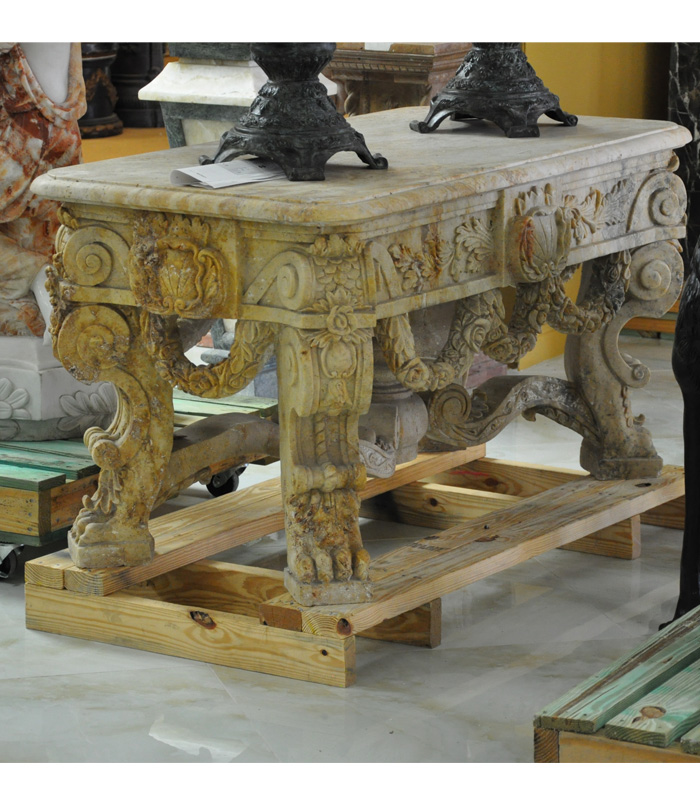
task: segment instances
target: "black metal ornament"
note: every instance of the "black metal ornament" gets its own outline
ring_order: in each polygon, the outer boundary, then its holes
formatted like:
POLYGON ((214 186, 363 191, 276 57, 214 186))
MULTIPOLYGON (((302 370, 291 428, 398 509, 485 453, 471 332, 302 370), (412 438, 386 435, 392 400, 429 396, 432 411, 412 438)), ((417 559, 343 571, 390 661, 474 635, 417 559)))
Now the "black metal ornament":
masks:
POLYGON ((371 154, 362 135, 354 129, 336 109, 318 75, 330 61, 335 50, 335 43, 253 43, 250 54, 269 78, 252 103, 248 112, 221 138, 218 151, 213 158, 201 157, 199 163, 208 164, 228 161, 242 155, 253 155, 270 159, 283 169, 288 179, 294 181, 325 180, 325 163, 335 154, 342 151, 354 151, 371 169, 386 169, 389 162, 379 154, 371 154))
POLYGON ((434 132, 444 119, 450 117, 456 121, 468 121, 474 119, 484 119, 496 123, 510 139, 540 136, 537 120, 543 114, 568 126, 576 126, 578 118, 561 110, 558 97, 547 89, 530 64, 519 43, 474 43, 456 74, 432 100, 428 114, 424 121, 410 122, 411 129, 421 133, 434 132))

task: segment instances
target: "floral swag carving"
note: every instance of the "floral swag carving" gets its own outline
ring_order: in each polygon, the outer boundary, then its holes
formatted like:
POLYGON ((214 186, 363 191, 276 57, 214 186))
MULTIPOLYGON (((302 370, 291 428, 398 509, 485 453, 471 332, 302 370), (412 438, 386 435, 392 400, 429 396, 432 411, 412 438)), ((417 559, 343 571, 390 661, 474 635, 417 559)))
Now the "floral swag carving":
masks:
POLYGON ((144 311, 142 319, 144 338, 149 353, 154 360, 158 373, 175 387, 194 395, 207 398, 220 398, 239 392, 250 383, 267 360, 274 336, 274 326, 269 323, 239 319, 236 328, 236 333, 229 357, 216 365, 208 366, 195 365, 186 358, 175 316, 161 316, 144 311))

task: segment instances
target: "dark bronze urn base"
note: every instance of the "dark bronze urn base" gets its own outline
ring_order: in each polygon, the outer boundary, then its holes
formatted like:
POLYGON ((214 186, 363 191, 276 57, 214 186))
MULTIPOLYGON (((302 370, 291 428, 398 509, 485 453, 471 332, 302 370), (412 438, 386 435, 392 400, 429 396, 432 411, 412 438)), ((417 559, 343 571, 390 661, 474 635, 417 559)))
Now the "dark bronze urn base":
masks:
POLYGON ((204 164, 227 161, 242 155, 253 155, 270 159, 280 166, 289 180, 296 181, 325 180, 325 163, 335 154, 342 151, 354 151, 371 169, 386 169, 389 162, 379 154, 371 155, 363 136, 355 130, 335 108, 317 74, 330 62, 335 50, 335 43, 256 43, 251 45, 251 55, 270 79, 260 90, 247 113, 221 138, 219 148, 213 159, 203 157, 199 160, 204 164))
POLYGON ((559 105, 559 98, 548 90, 537 76, 518 43, 475 43, 455 75, 432 100, 428 115, 423 122, 415 121, 410 124, 411 129, 421 133, 433 132, 448 116, 457 121, 484 119, 496 123, 510 139, 540 136, 537 120, 543 114, 568 126, 575 126, 578 121, 576 116, 565 113, 559 105))

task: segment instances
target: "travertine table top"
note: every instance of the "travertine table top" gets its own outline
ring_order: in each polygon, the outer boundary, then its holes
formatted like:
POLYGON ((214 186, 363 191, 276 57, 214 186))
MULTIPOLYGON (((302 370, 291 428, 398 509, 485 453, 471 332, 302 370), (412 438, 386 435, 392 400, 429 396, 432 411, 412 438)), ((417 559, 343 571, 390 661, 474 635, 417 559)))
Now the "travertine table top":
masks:
POLYGON ((530 139, 508 139, 493 124, 477 121, 469 124, 448 122, 433 134, 421 135, 409 130, 409 122, 424 115, 424 108, 404 108, 353 118, 352 125, 364 135, 371 153, 379 152, 389 160, 388 171, 369 171, 352 152, 338 154, 327 164, 325 182, 276 181, 214 190, 170 185, 171 170, 197 164, 200 155, 213 155, 218 144, 211 143, 58 169, 36 179, 32 188, 39 194, 60 201, 177 212, 271 223, 316 226, 319 230, 445 203, 458 198, 501 190, 554 176, 594 168, 618 168, 623 160, 630 164, 636 157, 680 147, 693 138, 687 129, 668 121, 580 117, 578 126, 570 128, 544 120, 540 122, 541 137, 530 139))

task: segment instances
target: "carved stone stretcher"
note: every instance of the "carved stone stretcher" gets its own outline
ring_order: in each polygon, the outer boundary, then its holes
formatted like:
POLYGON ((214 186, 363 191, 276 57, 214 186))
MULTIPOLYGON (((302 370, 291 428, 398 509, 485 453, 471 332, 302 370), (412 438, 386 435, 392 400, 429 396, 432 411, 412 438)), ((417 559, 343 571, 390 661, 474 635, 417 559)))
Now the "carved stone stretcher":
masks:
POLYGON ((172 441, 172 385, 206 398, 230 395, 249 383, 274 347, 279 373, 279 443, 288 553, 287 589, 304 605, 362 602, 370 597, 369 562, 358 527, 358 491, 367 479, 358 436, 359 419, 371 405, 374 338, 401 385, 429 399, 428 448, 461 448, 491 439, 517 414, 542 414, 582 434, 581 465, 598 479, 656 476, 662 464, 642 419, 632 414, 628 392, 649 380, 649 369, 619 352, 617 335, 629 317, 663 315, 680 293, 683 273, 678 241, 684 234, 686 196, 673 150, 689 140, 689 131, 669 122, 582 117, 575 129, 544 123, 538 140, 512 141, 482 122, 469 128, 448 122, 431 138, 414 134, 407 125, 419 112, 414 107, 357 117, 356 128, 383 150, 392 167, 386 172, 369 172, 349 153, 330 160, 324 184, 273 182, 216 190, 173 187, 168 180, 173 169, 195 164, 215 147, 205 145, 56 170, 36 180, 34 191, 64 203, 51 286, 55 351, 65 366, 82 380, 109 380, 118 388, 119 410, 110 430, 93 429, 85 437, 101 470, 98 492, 86 501, 68 537, 74 563, 87 568, 143 563, 153 556, 147 519, 168 475, 172 441), (545 323, 567 334, 566 380, 515 375, 491 379, 471 395, 462 388, 475 352, 512 365, 532 348, 545 323), (218 318, 239 320, 230 358, 214 366, 195 366, 184 357, 177 320, 218 318), (423 359, 416 349, 408 312, 454 300, 455 310, 447 340, 436 360, 423 359), (565 284, 581 269, 581 289, 575 302, 566 295, 565 284), (505 313, 505 288, 515 287, 512 313, 505 313))

